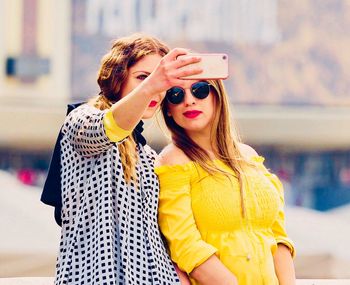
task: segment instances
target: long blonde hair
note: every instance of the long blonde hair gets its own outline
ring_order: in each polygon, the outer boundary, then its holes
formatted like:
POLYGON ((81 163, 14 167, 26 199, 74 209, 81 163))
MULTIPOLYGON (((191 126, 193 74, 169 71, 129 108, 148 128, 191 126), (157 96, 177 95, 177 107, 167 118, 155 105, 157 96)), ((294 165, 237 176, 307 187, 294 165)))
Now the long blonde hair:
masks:
MULTIPOLYGON (((240 138, 237 130, 231 121, 228 97, 224 86, 222 80, 207 80, 214 88, 211 89, 215 97, 215 106, 214 117, 212 122, 210 138, 214 155, 217 158, 229 166, 234 172, 238 179, 240 187, 242 213, 245 214, 243 183, 244 179, 244 173, 243 169, 252 163, 247 161, 241 153, 239 149, 240 138)), ((173 143, 184 152, 191 161, 195 161, 197 163, 206 171, 210 174, 221 173, 227 175, 229 174, 215 166, 207 151, 206 151, 193 141, 187 134, 184 129, 175 122, 172 116, 168 115, 168 103, 165 99, 162 104, 162 113, 166 124, 171 134, 173 143)))
MULTIPOLYGON (((129 68, 145 56, 152 54, 158 54, 162 56, 166 55, 169 51, 169 48, 159 40, 153 37, 141 34, 134 34, 130 36, 117 39, 113 43, 110 51, 103 56, 98 74, 97 81, 101 91, 98 96, 90 100, 88 103, 101 110, 109 109, 112 105, 114 103, 121 99, 121 89, 129 73, 129 68)), ((125 141, 118 145, 124 172, 125 181, 130 182, 136 180, 136 166, 138 158, 136 148, 136 144, 132 136, 129 136, 125 141)))

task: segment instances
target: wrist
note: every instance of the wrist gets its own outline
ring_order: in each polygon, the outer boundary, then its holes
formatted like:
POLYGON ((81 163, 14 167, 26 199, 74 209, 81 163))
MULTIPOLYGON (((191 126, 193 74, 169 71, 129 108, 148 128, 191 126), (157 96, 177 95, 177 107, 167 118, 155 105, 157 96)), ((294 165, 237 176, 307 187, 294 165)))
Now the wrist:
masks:
POLYGON ((145 79, 143 83, 138 86, 140 92, 144 99, 145 98, 146 98, 150 100, 157 94, 156 90, 154 88, 154 84, 152 84, 152 82, 147 79, 149 78, 145 79))

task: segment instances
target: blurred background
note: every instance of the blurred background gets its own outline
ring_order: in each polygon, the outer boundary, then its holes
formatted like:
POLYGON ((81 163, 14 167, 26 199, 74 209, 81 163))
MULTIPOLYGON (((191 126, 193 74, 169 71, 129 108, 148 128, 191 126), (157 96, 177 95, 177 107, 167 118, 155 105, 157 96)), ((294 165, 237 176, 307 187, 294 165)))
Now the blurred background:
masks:
MULTIPOLYGON (((67 103, 87 100, 99 92, 96 80, 100 59, 110 47, 113 39, 139 31, 157 36, 173 47, 187 47, 199 52, 228 53, 230 65, 230 78, 224 82, 230 96, 233 116, 239 128, 243 141, 253 146, 266 160, 266 165, 281 178, 285 187, 287 229, 297 248, 296 269, 298 278, 350 278, 350 251, 348 245, 350 238, 350 97, 350 0, 293 1, 283 0, 127 0, 0 0, 0 277, 23 276, 53 276, 56 256, 59 244, 60 230, 53 218, 53 209, 38 202, 55 141, 65 115, 67 103)), ((168 142, 156 122, 149 122, 146 129, 149 144, 158 151, 168 142)))

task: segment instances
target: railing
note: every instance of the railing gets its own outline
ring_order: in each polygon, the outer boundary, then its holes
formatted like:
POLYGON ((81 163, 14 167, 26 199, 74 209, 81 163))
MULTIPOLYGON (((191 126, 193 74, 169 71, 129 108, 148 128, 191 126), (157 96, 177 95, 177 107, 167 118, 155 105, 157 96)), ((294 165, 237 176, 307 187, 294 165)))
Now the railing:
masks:
MULTIPOLYGON (((53 278, 51 277, 22 277, 20 278, 0 278, 0 285, 52 285, 53 283, 53 278)), ((296 283, 296 285, 350 285, 350 279, 298 279, 296 283)))

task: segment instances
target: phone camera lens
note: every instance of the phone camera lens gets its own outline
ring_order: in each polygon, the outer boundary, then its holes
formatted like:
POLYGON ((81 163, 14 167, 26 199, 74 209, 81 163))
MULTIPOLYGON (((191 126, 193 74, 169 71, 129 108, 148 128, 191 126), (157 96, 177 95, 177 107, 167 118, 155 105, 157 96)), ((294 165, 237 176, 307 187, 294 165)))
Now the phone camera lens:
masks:
POLYGON ((226 60, 227 56, 225 55, 223 55, 222 58, 224 60, 226 60))

